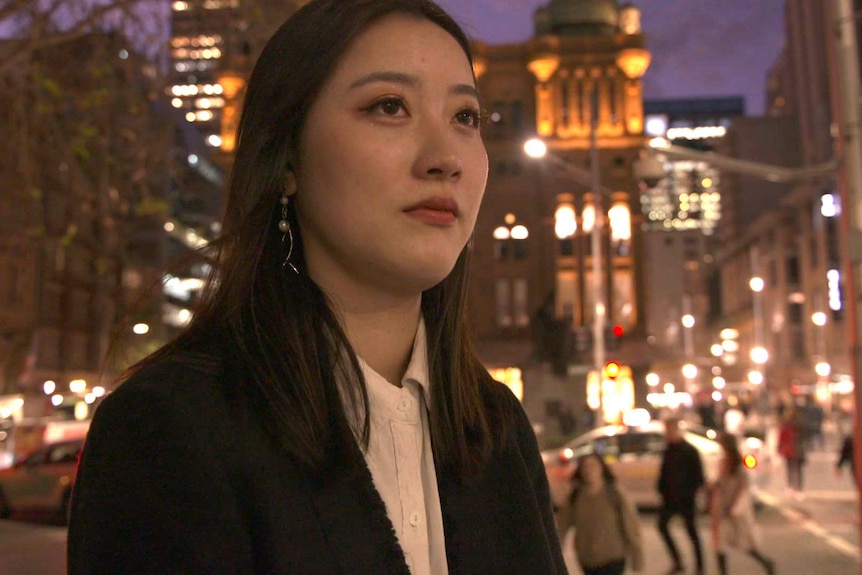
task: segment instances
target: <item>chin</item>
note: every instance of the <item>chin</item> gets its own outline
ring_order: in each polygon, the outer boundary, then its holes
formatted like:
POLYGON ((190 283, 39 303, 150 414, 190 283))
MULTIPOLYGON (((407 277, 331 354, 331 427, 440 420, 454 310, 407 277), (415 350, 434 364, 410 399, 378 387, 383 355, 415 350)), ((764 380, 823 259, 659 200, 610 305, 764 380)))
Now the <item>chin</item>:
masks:
POLYGON ((439 258, 432 261, 426 260, 419 265, 413 264, 409 276, 413 289, 423 292, 437 285, 441 282, 446 279, 453 269, 457 259, 442 261, 439 258))

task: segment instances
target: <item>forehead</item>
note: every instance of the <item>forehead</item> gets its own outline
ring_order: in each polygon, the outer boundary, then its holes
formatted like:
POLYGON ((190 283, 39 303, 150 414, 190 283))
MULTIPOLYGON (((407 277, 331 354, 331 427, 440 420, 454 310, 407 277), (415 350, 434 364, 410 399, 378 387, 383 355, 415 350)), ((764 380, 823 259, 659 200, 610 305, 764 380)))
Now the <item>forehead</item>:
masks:
POLYGON ((474 84, 471 66, 463 48, 451 34, 433 22, 423 17, 401 14, 392 14, 384 17, 370 25, 357 36, 342 56, 330 79, 331 84, 348 84, 365 74, 382 70, 389 70, 417 75, 429 74, 439 78, 445 78, 447 82, 474 84))

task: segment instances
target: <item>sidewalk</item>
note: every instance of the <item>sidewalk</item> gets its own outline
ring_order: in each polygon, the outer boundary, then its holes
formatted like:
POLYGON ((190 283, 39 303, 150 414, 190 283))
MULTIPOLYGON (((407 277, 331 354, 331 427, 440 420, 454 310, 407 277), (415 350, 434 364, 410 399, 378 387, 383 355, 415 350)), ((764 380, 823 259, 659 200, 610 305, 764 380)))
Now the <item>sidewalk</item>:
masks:
MULTIPOLYGON (((762 540, 762 552, 776 560, 778 575, 856 575, 861 571, 858 553, 848 549, 841 550, 821 537, 815 537, 799 522, 787 519, 778 507, 765 506, 756 514, 762 540)), ((645 560, 644 570, 637 575, 664 575, 672 565, 657 528, 657 513, 640 513, 645 560)), ((718 573, 713 546, 709 534, 709 521, 707 516, 701 515, 697 520, 705 560, 706 574, 711 575, 718 573)), ((690 545, 682 524, 678 518, 671 522, 670 530, 679 547, 688 575, 695 573, 690 545)), ((744 554, 732 550, 728 552, 729 569, 732 574, 760 575, 762 571, 755 562, 744 554)), ((570 531, 563 543, 564 556, 570 575, 580 575, 582 572, 576 563, 572 547, 574 531, 570 531)), ((627 569, 626 575, 634 575, 632 569, 627 569)))

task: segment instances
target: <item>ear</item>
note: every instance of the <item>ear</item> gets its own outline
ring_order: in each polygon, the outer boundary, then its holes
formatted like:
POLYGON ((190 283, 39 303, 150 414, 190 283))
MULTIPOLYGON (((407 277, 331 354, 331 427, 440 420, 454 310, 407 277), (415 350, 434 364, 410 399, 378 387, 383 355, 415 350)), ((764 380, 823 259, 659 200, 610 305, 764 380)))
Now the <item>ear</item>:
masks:
POLYGON ((296 176, 294 171, 288 170, 285 175, 284 192, 287 196, 293 196, 297 191, 297 181, 296 176))

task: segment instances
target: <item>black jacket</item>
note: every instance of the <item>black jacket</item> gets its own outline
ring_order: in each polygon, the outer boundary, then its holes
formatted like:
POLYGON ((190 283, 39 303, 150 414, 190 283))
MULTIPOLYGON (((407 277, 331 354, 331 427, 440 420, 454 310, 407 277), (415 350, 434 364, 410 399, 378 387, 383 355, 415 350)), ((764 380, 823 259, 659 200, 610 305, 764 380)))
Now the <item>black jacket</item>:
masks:
POLYGON ((697 491, 704 485, 704 476, 701 458, 696 448, 686 441, 682 440, 675 443, 668 443, 662 461, 657 488, 667 506, 674 508, 693 508, 697 491))
MULTIPOLYGON (((345 465, 324 480, 314 479, 265 430, 255 409, 239 390, 237 378, 209 374, 173 364, 163 364, 141 371, 104 400, 94 416, 80 463, 73 499, 68 539, 68 574, 225 574, 358 575, 409 574, 402 551, 365 462, 351 470, 345 465)), ((465 483, 437 470, 450 575, 545 575, 566 573, 552 516, 548 485, 533 431, 516 398, 501 384, 490 391, 512 406, 516 416, 504 450, 491 458, 481 473, 465 483)))

